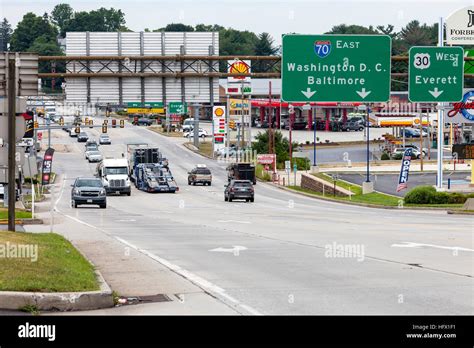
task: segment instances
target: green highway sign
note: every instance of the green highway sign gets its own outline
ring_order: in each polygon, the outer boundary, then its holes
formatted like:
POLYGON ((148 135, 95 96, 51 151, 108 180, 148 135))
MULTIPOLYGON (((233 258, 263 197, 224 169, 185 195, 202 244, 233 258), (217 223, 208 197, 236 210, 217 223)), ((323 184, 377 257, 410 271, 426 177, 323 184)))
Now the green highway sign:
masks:
POLYGON ((290 34, 283 37, 282 73, 282 100, 289 102, 311 102, 316 101, 339 102, 387 102, 390 97, 391 49, 391 38, 386 35, 304 35, 290 34))
POLYGON ((163 108, 163 103, 161 102, 146 102, 143 104, 140 102, 128 102, 127 105, 128 108, 143 108, 141 107, 148 108, 163 108))
POLYGON ((182 102, 170 102, 168 105, 168 112, 169 114, 182 115, 186 113, 186 109, 187 109, 186 103, 183 104, 182 102))
MULTIPOLYGON (((466 61, 464 67, 464 73, 467 74, 474 74, 474 61, 466 61)), ((474 58, 474 49, 469 49, 471 50, 465 50, 464 52, 464 56, 474 58)))
POLYGON ((462 47, 439 47, 417 46, 409 49, 409 100, 412 102, 457 102, 462 99, 464 78, 463 73, 464 68, 463 63, 463 58, 464 52, 462 47))

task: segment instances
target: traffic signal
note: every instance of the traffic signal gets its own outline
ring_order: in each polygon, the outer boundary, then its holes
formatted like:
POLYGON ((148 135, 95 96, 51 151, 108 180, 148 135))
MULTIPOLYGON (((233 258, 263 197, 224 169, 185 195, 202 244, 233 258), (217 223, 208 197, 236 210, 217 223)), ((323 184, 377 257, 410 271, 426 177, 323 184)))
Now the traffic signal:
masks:
POLYGON ((34 123, 34 127, 35 129, 39 128, 38 122, 36 120, 34 123))
POLYGON ((80 127, 75 127, 75 133, 78 134, 80 133, 80 127))
POLYGON ((125 123, 123 119, 121 119, 120 122, 120 128, 124 128, 125 123))
POLYGON ((106 125, 108 124, 108 119, 104 119, 103 124, 106 125))
POLYGON ((89 120, 89 124, 90 128, 93 128, 93 120, 91 120, 93 119, 89 120))
POLYGON ((89 118, 87 117, 85 117, 84 124, 87 125, 89 124, 89 118))
POLYGON ((112 128, 116 128, 116 119, 112 119, 112 128))
POLYGON ((60 117, 59 121, 59 125, 62 126, 64 126, 64 118, 62 117, 60 117))
POLYGON ((234 129, 235 127, 235 121, 234 120, 230 120, 229 123, 229 128, 234 129))
POLYGON ((102 133, 107 133, 107 125, 103 124, 102 127, 102 133))

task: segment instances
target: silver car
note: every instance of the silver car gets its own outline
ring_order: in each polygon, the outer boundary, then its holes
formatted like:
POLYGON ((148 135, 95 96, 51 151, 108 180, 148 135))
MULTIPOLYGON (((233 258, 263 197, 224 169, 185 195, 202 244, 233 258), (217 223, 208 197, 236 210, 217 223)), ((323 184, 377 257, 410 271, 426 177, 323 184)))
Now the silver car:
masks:
POLYGON ((96 162, 100 162, 104 159, 103 158, 102 154, 98 151, 90 151, 88 155, 88 159, 89 163, 96 162))

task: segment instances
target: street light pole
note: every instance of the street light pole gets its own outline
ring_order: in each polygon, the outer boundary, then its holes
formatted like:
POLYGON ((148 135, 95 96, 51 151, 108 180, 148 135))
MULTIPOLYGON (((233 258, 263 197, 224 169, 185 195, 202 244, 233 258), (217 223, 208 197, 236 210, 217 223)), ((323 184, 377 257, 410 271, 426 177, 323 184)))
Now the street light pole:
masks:
POLYGON ((316 138, 317 140, 316 133, 316 113, 314 113, 313 118, 314 125, 313 138, 313 166, 316 167, 316 138))

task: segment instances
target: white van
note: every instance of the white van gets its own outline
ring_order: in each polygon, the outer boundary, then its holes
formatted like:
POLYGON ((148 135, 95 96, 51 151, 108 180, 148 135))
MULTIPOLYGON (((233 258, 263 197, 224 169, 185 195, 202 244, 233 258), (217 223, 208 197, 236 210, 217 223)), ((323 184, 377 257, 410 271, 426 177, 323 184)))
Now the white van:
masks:
POLYGON ((114 159, 106 158, 98 165, 97 170, 97 175, 102 181, 107 193, 111 193, 120 194, 124 193, 130 196, 131 194, 131 187, 129 175, 130 172, 128 162, 126 158, 114 159))
POLYGON ((182 130, 183 132, 187 132, 192 131, 190 130, 194 128, 194 118, 189 118, 185 120, 184 119, 182 130))

